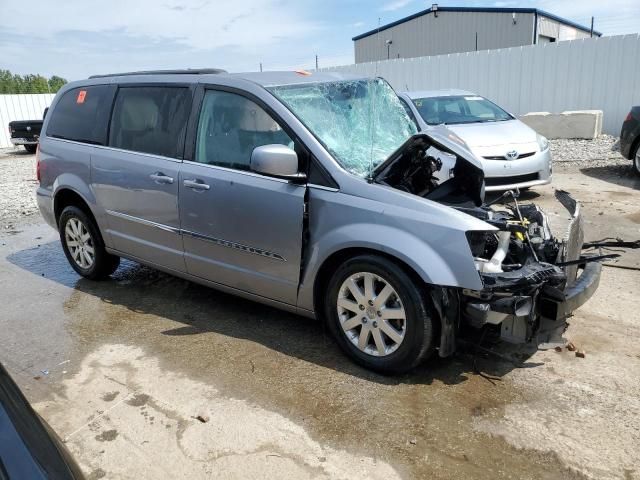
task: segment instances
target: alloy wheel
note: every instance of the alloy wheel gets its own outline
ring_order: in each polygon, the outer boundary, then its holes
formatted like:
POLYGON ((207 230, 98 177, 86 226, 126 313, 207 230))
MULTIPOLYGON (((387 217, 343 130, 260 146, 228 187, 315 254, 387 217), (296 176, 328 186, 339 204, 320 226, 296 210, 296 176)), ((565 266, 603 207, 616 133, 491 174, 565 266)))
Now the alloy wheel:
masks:
POLYGON ((77 218, 73 217, 68 220, 65 229, 65 242, 73 260, 79 267, 85 270, 91 268, 95 261, 95 250, 92 237, 84 223, 77 218))
POLYGON ((338 293, 337 306, 338 317, 343 332, 353 345, 366 354, 379 357, 386 356, 396 351, 404 339, 406 331, 406 314, 399 295, 390 283, 379 275, 367 272, 359 272, 348 277, 342 284, 338 293))

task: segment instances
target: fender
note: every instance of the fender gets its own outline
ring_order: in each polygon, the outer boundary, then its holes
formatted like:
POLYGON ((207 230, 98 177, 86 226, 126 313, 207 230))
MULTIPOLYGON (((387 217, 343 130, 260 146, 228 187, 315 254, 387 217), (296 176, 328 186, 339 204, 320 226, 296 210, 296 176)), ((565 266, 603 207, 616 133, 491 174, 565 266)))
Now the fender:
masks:
POLYGON ((414 270, 426 284, 465 288, 478 290, 484 287, 476 268, 464 232, 457 236, 449 235, 445 245, 440 245, 440 252, 429 243, 428 238, 421 238, 402 229, 384 225, 368 223, 345 224, 328 232, 309 246, 307 263, 299 290, 298 307, 313 311, 313 284, 323 264, 334 254, 345 249, 360 248, 381 252, 398 259, 414 270), (443 250, 451 253, 451 255, 443 256, 443 250))

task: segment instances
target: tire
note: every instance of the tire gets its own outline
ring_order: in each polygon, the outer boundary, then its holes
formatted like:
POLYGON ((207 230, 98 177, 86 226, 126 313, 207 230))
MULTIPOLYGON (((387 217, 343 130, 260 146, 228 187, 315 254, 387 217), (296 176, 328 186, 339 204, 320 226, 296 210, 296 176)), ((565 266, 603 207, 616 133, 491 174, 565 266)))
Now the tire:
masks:
POLYGON ((37 147, 37 145, 23 145, 25 149, 28 153, 32 154, 36 153, 37 147))
POLYGON ((83 210, 74 206, 67 206, 62 212, 58 222, 60 238, 64 252, 72 268, 80 275, 86 278, 94 280, 105 279, 117 269, 120 261, 119 257, 111 255, 105 250, 104 243, 96 224, 83 210))
POLYGON ((637 144, 631 158, 632 159, 635 173, 640 176, 640 142, 637 142, 637 144))
POLYGON ((403 373, 415 367, 434 352, 433 338, 434 328, 430 305, 427 301, 423 285, 415 281, 397 264, 386 258, 374 255, 361 255, 344 262, 333 274, 329 282, 324 302, 325 316, 331 331, 339 345, 356 363, 368 369, 385 374, 403 373), (357 296, 353 294, 356 287, 360 300, 356 302, 357 296), (368 293, 365 283, 371 279, 368 293))

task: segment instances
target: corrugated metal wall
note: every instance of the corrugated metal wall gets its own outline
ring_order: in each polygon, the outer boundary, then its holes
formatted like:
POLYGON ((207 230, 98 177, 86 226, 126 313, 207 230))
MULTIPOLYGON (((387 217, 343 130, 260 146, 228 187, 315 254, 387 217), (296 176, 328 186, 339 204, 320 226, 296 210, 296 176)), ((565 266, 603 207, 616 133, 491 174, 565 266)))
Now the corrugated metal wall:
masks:
POLYGON ((533 44, 534 13, 518 13, 514 19, 511 13, 443 12, 439 12, 437 19, 432 12, 410 20, 354 42, 355 56, 355 63, 368 62, 387 59, 387 39, 392 41, 389 50, 389 58, 409 58, 472 51, 476 51, 476 32, 477 34, 477 50, 484 50, 533 44))
POLYGON ((580 30, 568 25, 563 24, 555 20, 543 16, 539 16, 538 21, 538 35, 542 35, 548 37, 556 39, 556 41, 563 41, 590 38, 590 33, 580 30))
POLYGON ((537 111, 558 112, 570 110, 597 109, 604 111, 604 133, 619 135, 622 121, 632 105, 640 105, 640 34, 595 38, 512 48, 408 59, 401 59, 322 69, 385 77, 397 91, 449 88, 459 88, 469 90, 490 98, 511 112, 518 115, 537 111))
POLYGON ((33 120, 42 119, 44 109, 50 105, 56 94, 17 94, 15 95, 0 95, 0 148, 11 147, 12 145, 9 140, 10 137, 8 129, 8 123, 15 120, 33 120))

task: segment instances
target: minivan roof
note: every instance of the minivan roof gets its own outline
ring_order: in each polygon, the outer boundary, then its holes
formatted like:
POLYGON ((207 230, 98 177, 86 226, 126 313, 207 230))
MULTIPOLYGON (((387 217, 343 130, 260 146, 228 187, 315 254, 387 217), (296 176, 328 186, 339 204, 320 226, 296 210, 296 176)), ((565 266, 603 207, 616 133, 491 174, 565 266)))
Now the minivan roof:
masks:
MULTIPOLYGON (((365 75, 359 75, 331 72, 303 71, 305 70, 232 73, 219 69, 187 69, 183 70, 166 70, 131 72, 90 76, 89 80, 109 79, 117 82, 118 76, 129 83, 134 81, 131 77, 139 76, 148 81, 151 77, 158 76, 163 81, 170 81, 174 79, 178 81, 191 81, 205 83, 209 80, 213 83, 221 77, 243 79, 255 83, 264 87, 286 85, 330 82, 355 80, 369 78, 365 75), (190 74, 194 77, 186 79, 190 74)), ((82 84, 82 81, 76 83, 82 84)))

